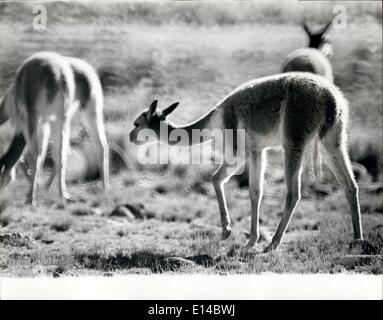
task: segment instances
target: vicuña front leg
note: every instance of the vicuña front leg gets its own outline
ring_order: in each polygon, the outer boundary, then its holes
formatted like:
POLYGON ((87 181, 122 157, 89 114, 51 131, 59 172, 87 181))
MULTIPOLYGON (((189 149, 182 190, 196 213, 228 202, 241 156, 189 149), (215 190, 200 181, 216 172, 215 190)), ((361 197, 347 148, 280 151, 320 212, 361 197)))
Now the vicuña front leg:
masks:
POLYGON ((212 178, 219 206, 220 214, 221 218, 222 234, 222 239, 227 239, 231 234, 231 225, 230 218, 227 207, 224 191, 224 185, 229 179, 231 175, 226 172, 229 166, 225 163, 220 165, 220 166, 214 174, 212 178))
POLYGON ((297 146, 298 147, 293 147, 285 147, 285 174, 287 194, 286 195, 284 212, 275 234, 270 245, 265 249, 266 252, 277 249, 287 228, 296 207, 300 199, 301 179, 301 171, 303 152, 303 147, 297 146))
POLYGON ((231 226, 229 213, 227 209, 226 201, 225 196, 225 191, 224 187, 225 183, 229 181, 232 176, 237 173, 243 171, 245 164, 237 167, 231 166, 226 162, 223 162, 219 167, 216 172, 213 173, 213 181, 215 192, 217 196, 218 203, 221 216, 222 234, 222 239, 226 239, 230 237, 231 231, 231 226))
POLYGON ((83 115, 83 121, 88 131, 92 141, 96 146, 98 158, 98 163, 101 170, 102 177, 103 181, 103 185, 104 189, 108 189, 110 183, 109 170, 109 148, 105 134, 104 121, 101 107, 97 108, 93 105, 94 101, 93 104, 87 106, 87 110, 83 115))
POLYGON ((253 152, 249 160, 250 161, 249 180, 249 192, 251 203, 251 210, 252 214, 251 219, 251 232, 249 241, 246 247, 249 248, 255 245, 259 238, 259 219, 260 207, 262 199, 263 194, 263 190, 264 172, 266 164, 266 152, 265 150, 261 152, 253 152))
POLYGON ((51 128, 49 121, 41 125, 37 130, 36 135, 34 138, 34 142, 29 152, 29 157, 32 168, 32 173, 30 183, 30 188, 27 197, 27 203, 33 205, 35 204, 35 200, 36 196, 38 181, 41 175, 41 170, 45 159, 50 137, 51 128))
POLYGON ((323 166, 322 155, 320 151, 320 143, 319 138, 317 135, 314 139, 313 144, 314 142, 314 151, 312 154, 313 160, 313 164, 315 179, 316 182, 322 182, 323 180, 323 166))
POLYGON ((57 173, 57 177, 58 189, 60 195, 63 200, 69 200, 70 196, 67 190, 66 183, 67 159, 69 148, 70 121, 71 119, 66 119, 62 122, 57 122, 54 129, 55 134, 54 149, 54 155, 55 169, 57 173))
POLYGON ((56 175, 57 167, 56 169, 56 165, 54 162, 52 170, 49 176, 49 177, 45 183, 44 188, 48 190, 51 186, 56 175))

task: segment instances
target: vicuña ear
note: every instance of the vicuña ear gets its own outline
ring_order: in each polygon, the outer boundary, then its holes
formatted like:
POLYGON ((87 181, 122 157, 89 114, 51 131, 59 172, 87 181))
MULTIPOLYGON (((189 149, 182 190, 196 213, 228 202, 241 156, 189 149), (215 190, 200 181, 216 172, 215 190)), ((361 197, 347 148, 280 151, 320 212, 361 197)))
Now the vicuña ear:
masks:
POLYGON ((174 111, 179 104, 179 102, 177 102, 164 109, 162 113, 163 113, 164 117, 168 116, 168 115, 174 111))
POLYGON ((311 36, 312 32, 311 34, 311 31, 305 21, 303 21, 302 24, 302 26, 305 31, 307 35, 311 36))
POLYGON ((326 33, 331 26, 333 21, 331 20, 330 22, 326 24, 326 26, 322 29, 320 33, 323 35, 326 33))
POLYGON ((149 108, 149 110, 148 115, 151 116, 155 113, 157 108, 158 102, 158 100, 154 100, 151 104, 149 108))

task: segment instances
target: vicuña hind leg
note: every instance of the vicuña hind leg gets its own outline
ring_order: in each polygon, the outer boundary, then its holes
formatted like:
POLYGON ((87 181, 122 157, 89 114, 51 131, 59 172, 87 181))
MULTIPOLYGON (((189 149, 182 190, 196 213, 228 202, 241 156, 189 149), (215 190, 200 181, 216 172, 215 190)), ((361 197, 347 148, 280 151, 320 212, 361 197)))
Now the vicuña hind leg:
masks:
POLYGON ((50 137, 51 127, 49 122, 45 122, 37 128, 36 136, 33 138, 34 143, 30 147, 29 151, 28 156, 30 160, 31 168, 31 173, 30 188, 27 197, 27 203, 34 205, 35 203, 37 187, 40 174, 43 163, 45 159, 50 137))
POLYGON ((319 136, 316 136, 314 139, 313 144, 314 142, 314 150, 312 155, 313 159, 313 166, 315 178, 316 182, 322 182, 323 178, 323 169, 322 156, 319 148, 320 146, 319 136))
POLYGON ((255 245, 259 238, 259 217, 260 207, 262 199, 263 193, 263 188, 264 172, 266 164, 266 150, 260 151, 262 152, 257 151, 252 153, 249 159, 250 164, 249 177, 249 194, 251 202, 251 210, 252 214, 251 219, 251 232, 249 241, 246 247, 249 248, 255 245))
POLYGON ((265 250, 266 252, 272 250, 277 249, 287 228, 296 207, 300 199, 301 179, 301 172, 302 160, 304 148, 303 146, 290 146, 285 148, 285 172, 286 186, 287 192, 285 202, 285 206, 282 218, 278 226, 278 228, 273 238, 271 243, 265 250))
POLYGON ((59 115, 60 119, 55 122, 54 133, 55 131, 54 142, 54 158, 55 168, 58 175, 57 177, 59 196, 64 200, 70 201, 70 196, 67 190, 66 182, 67 160, 69 152, 70 146, 70 137, 71 123, 72 117, 79 107, 79 101, 76 101, 70 104, 62 97, 58 97, 56 101, 55 100, 55 105, 60 107, 63 103, 64 107, 64 113, 59 115))
POLYGON ((243 167, 235 168, 231 167, 225 162, 220 165, 216 172, 213 174, 212 178, 217 197, 218 202, 220 211, 222 230, 222 239, 227 239, 231 234, 231 226, 230 217, 228 211, 224 191, 224 185, 230 178, 233 175, 238 171, 243 169, 243 167))
POLYGON ((83 113, 83 120, 85 124, 93 143, 95 143, 97 147, 97 154, 99 167, 100 167, 103 180, 104 189, 108 189, 109 185, 109 148, 106 137, 104 125, 102 112, 95 112, 95 107, 91 106, 87 106, 87 110, 83 113))
POLYGON ((65 200, 69 200, 70 196, 67 190, 66 183, 67 159, 69 148, 70 122, 69 118, 64 121, 56 123, 54 129, 55 136, 54 139, 54 157, 55 169, 57 173, 58 190, 61 198, 65 200))
POLYGON ((57 164, 53 163, 53 167, 48 179, 45 183, 44 187, 45 189, 49 189, 51 186, 55 177, 57 169, 56 170, 56 165, 57 164))
POLYGON ((358 187, 352 172, 351 165, 347 152, 346 141, 343 141, 347 138, 344 131, 342 135, 336 128, 330 132, 322 139, 322 143, 326 152, 326 159, 328 159, 328 164, 338 182, 344 191, 350 208, 354 233, 354 238, 358 241, 363 239, 361 216, 358 193, 358 187))

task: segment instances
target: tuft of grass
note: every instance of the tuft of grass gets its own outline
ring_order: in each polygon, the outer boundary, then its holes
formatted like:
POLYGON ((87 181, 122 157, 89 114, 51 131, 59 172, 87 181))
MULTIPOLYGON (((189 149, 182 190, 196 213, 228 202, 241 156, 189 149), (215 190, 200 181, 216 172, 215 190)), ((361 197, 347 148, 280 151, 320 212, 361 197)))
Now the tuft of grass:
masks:
POLYGON ((4 198, 0 198, 0 214, 2 214, 6 209, 9 205, 9 199, 4 198))
POLYGON ((64 218, 60 218, 55 221, 51 224, 51 229, 52 229, 58 232, 64 232, 69 230, 73 223, 73 221, 68 217, 64 218))
POLYGON ((36 240, 41 240, 43 238, 44 234, 44 232, 42 230, 38 230, 34 233, 33 238, 36 240))
POLYGON ((174 170, 173 171, 175 176, 180 178, 184 178, 187 175, 189 167, 188 165, 183 165, 179 164, 174 166, 174 170))
POLYGON ((144 249, 131 252, 124 252, 123 250, 119 250, 116 252, 107 254, 97 251, 89 253, 90 252, 79 252, 75 254, 75 259, 80 265, 82 267, 89 269, 93 269, 100 270, 104 272, 114 271, 122 269, 140 268, 149 269, 154 273, 161 273, 167 271, 172 271, 174 267, 166 259, 175 256, 171 253, 157 252, 151 249, 146 250, 144 249))
POLYGON ((198 194, 205 195, 209 195, 209 189, 204 185, 206 184, 199 182, 201 181, 196 181, 189 187, 191 188, 189 189, 198 194))
POLYGON ((123 237, 127 235, 129 233, 125 230, 120 229, 120 230, 117 231, 117 235, 120 237, 123 237))
POLYGON ((168 193, 168 189, 167 185, 163 184, 160 184, 158 185, 154 188, 155 192, 156 192, 160 194, 166 194, 168 193))
POLYGON ((383 158, 383 149, 381 140, 379 140, 379 133, 373 138, 363 139, 358 136, 354 137, 351 144, 349 146, 349 152, 351 160, 360 164, 364 166, 372 177, 374 181, 378 181, 379 176, 382 174, 383 158))
POLYGON ((6 214, 1 214, 0 219, 0 223, 2 227, 5 227, 9 225, 12 221, 12 219, 10 215, 6 214))
POLYGON ((94 210, 93 210, 86 205, 78 205, 77 207, 72 209, 71 212, 72 215, 77 216, 89 216, 94 214, 94 210))

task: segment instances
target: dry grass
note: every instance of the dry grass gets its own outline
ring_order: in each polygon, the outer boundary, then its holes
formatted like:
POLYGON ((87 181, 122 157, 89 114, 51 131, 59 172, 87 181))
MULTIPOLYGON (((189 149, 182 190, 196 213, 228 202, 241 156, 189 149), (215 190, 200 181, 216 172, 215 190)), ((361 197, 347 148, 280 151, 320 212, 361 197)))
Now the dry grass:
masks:
MULTIPOLYGON (((278 72, 286 53, 305 44, 304 34, 296 22, 304 16, 318 23, 328 19, 329 7, 298 9, 290 4, 277 8, 270 4, 245 3, 232 11, 218 4, 206 14, 201 14, 204 4, 191 4, 192 10, 181 9, 179 4, 162 4, 158 6, 143 4, 86 6, 61 3, 52 5, 48 31, 35 31, 29 23, 30 7, 19 4, 17 11, 12 4, 0 6, 4 18, 0 26, 0 92, 4 92, 24 58, 39 50, 52 50, 86 59, 98 69, 105 89, 105 115, 108 140, 124 151, 122 156, 114 151, 112 161, 112 188, 103 194, 100 181, 90 181, 99 175, 91 145, 81 135, 80 123, 74 122, 73 138, 78 142, 71 155, 69 167, 69 189, 78 203, 64 207, 56 200, 56 190, 39 192, 37 208, 24 205, 27 183, 22 177, 6 189, 0 200, 1 234, 17 233, 34 239, 24 246, 0 245, 0 270, 3 275, 31 276, 90 275, 169 272, 240 273, 278 272, 329 273, 341 271, 351 272, 383 273, 382 260, 375 257, 382 254, 382 196, 368 186, 361 185, 361 200, 365 233, 374 250, 348 247, 352 239, 351 220, 344 196, 330 178, 324 188, 327 192, 315 192, 305 183, 304 196, 292 221, 280 252, 261 254, 268 241, 262 241, 257 248, 246 253, 243 249, 250 226, 250 206, 246 191, 240 191, 235 182, 229 184, 227 190, 228 206, 232 217, 234 234, 228 241, 220 241, 218 205, 209 179, 214 166, 156 165, 143 167, 135 164, 135 147, 126 139, 135 115, 157 97, 161 106, 180 100, 181 105, 171 118, 179 123, 194 120, 238 85, 250 79, 278 72), (110 216, 113 208, 131 204, 143 214, 140 219, 110 216), (345 262, 343 256, 367 253, 372 258, 345 262), (128 159, 129 170, 125 168, 124 157, 128 159), (270 24, 265 25, 263 15, 270 24)), ((349 28, 345 31, 333 30, 331 34, 334 45, 333 63, 337 82, 350 102, 351 120, 350 143, 354 160, 362 163, 366 157, 381 161, 381 151, 382 113, 381 91, 382 79, 382 53, 381 24, 375 21, 381 11, 371 11, 369 6, 347 2, 350 15, 349 28), (356 18, 356 11, 365 13, 362 18, 356 18), (372 150, 363 147, 372 144, 372 150)), ((265 196, 262 208, 261 224, 265 239, 274 232, 279 222, 284 193, 281 153, 274 153, 267 171, 265 196)), ((0 153, 4 150, 12 134, 8 124, 0 128, 0 153)), ((377 181, 383 176, 378 172, 377 181)))
POLYGON ((51 229, 52 229, 58 232, 63 232, 68 231, 72 224, 72 220, 68 218, 59 218, 51 224, 51 229))
MULTIPOLYGON (((228 203, 233 222, 233 235, 229 240, 221 241, 220 236, 218 207, 210 184, 206 184, 207 194, 190 192, 172 187, 178 183, 159 173, 152 173, 149 179, 146 172, 133 173, 127 172, 113 178, 112 189, 105 195, 88 193, 90 189, 98 190, 98 182, 92 182, 70 187, 76 196, 86 196, 88 200, 79 207, 62 209, 50 200, 50 196, 40 196, 37 208, 26 207, 17 202, 8 207, 3 214, 9 216, 9 223, 2 228, 2 234, 18 233, 36 240, 26 246, 16 246, 2 244, 0 253, 3 259, 0 266, 3 275, 33 276, 40 275, 55 275, 56 269, 60 267, 63 275, 90 275, 142 273, 246 273, 276 272, 323 273, 345 272, 382 273, 383 233, 382 213, 383 204, 381 193, 375 194, 361 186, 364 232, 371 246, 351 248, 352 236, 351 219, 346 202, 341 191, 336 187, 329 196, 317 198, 311 196, 302 200, 290 225, 283 244, 278 252, 267 254, 262 253, 279 221, 283 195, 283 184, 268 174, 267 187, 261 217, 262 239, 257 247, 249 251, 243 250, 249 230, 250 204, 245 192, 239 192, 235 183, 230 183, 227 188, 228 203), (123 216, 111 216, 110 212, 119 204, 133 203, 138 208, 155 213, 151 219, 133 219, 123 216), (157 192, 159 181, 166 181, 170 192, 163 194, 157 192), (368 259, 343 260, 346 255, 371 255, 368 259), (93 215, 77 214, 91 209, 96 202, 98 209, 93 215), (142 185, 124 185, 127 178, 141 181, 142 185), (73 212, 70 217, 66 211, 73 212)), ((272 167, 270 171, 281 171, 279 167, 272 167)), ((12 192, 18 186, 12 185, 8 191, 12 192)))

